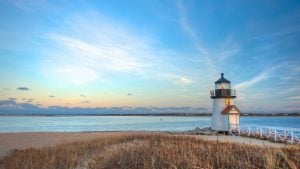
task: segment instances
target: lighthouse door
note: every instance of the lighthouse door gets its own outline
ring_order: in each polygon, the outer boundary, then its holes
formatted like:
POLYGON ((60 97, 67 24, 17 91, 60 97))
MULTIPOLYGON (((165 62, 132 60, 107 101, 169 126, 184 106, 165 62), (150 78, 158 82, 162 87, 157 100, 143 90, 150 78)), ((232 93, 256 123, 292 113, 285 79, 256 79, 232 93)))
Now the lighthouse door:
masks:
POLYGON ((230 114, 229 119, 229 123, 232 124, 237 124, 237 118, 236 114, 230 114))
POLYGON ((239 123, 238 114, 229 114, 229 125, 230 129, 235 128, 237 128, 239 123))

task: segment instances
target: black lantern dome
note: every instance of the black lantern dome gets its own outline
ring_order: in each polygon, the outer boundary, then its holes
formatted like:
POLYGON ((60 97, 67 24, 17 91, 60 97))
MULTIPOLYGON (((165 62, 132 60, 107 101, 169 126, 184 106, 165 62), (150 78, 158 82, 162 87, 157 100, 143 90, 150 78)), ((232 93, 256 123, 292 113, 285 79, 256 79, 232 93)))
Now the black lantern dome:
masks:
POLYGON ((221 78, 215 82, 215 84, 218 83, 232 83, 230 81, 225 78, 224 77, 224 73, 221 73, 221 78))

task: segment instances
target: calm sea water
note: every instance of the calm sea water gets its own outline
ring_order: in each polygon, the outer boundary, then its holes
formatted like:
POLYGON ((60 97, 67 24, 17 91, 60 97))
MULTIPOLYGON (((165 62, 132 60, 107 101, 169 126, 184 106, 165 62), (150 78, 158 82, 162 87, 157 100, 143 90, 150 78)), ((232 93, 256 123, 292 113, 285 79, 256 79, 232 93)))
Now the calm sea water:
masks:
MULTIPOLYGON (((42 131, 46 132, 55 132, 53 131, 66 132, 91 131, 182 131, 195 129, 197 127, 209 127, 211 122, 211 117, 191 117, 169 116, 0 116, 0 133, 11 132, 38 132, 42 131)), ((241 117, 241 125, 246 126, 250 125, 253 126, 264 126, 286 128, 293 128, 300 131, 300 117, 241 117)))

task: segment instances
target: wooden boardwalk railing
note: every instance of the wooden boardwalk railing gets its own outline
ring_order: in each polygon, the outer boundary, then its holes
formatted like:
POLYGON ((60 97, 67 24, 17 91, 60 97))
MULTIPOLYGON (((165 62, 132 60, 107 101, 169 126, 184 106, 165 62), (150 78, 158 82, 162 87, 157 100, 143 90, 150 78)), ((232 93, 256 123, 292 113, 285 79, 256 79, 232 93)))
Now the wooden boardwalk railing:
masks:
POLYGON ((288 128, 279 128, 263 126, 241 126, 238 128, 233 128, 230 130, 230 134, 237 136, 242 136, 256 138, 265 140, 269 140, 273 142, 285 143, 296 144, 300 144, 300 129, 288 128))

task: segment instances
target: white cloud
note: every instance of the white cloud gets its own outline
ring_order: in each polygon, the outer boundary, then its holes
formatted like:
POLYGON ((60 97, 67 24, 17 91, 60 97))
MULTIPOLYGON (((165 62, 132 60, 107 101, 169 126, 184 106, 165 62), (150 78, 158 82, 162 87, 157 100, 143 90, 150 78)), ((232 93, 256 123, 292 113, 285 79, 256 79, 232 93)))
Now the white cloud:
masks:
POLYGON ((47 0, 13 0, 12 3, 18 8, 26 12, 33 12, 37 10, 38 9, 45 9, 49 4, 48 5, 47 0))
POLYGON ((81 65, 85 65, 89 67, 95 67, 103 69, 118 71, 138 71, 142 66, 143 68, 143 63, 139 60, 137 53, 133 50, 134 48, 132 44, 122 45, 118 44, 116 39, 116 44, 111 44, 97 45, 98 42, 95 44, 83 41, 79 39, 74 38, 61 35, 53 35, 54 39, 59 43, 63 45, 67 48, 70 53, 70 57, 80 62, 81 65))
POLYGON ((47 75, 51 74, 51 77, 58 78, 76 85, 80 85, 90 83, 97 80, 114 78, 114 75, 123 75, 138 76, 142 78, 160 79, 162 77, 166 80, 173 79, 176 83, 185 84, 189 84, 193 82, 190 78, 178 75, 172 78, 161 74, 174 74, 180 71, 176 65, 180 60, 173 62, 174 58, 181 58, 182 54, 174 50, 166 48, 159 42, 155 40, 156 38, 150 37, 146 34, 140 33, 123 24, 118 24, 110 19, 104 17, 97 13, 90 14, 72 17, 56 31, 54 30, 46 35, 49 42, 47 50, 49 57, 45 58, 44 69, 47 75))
POLYGON ((64 79, 61 80, 65 80, 71 83, 78 85, 82 85, 93 81, 97 79, 100 76, 92 69, 90 69, 86 67, 82 67, 78 65, 76 66, 74 65, 70 66, 66 65, 68 66, 59 67, 54 69, 54 73, 61 76, 59 77, 64 79))
POLYGON ((189 84, 193 82, 192 80, 186 77, 178 77, 178 79, 179 79, 181 83, 185 84, 189 84))
POLYGON ((232 36, 228 36, 224 43, 223 43, 219 52, 218 51, 216 57, 222 61, 227 59, 239 53, 240 49, 239 45, 233 41, 233 40, 232 36))
POLYGON ((229 48, 227 49, 225 49, 221 51, 218 55, 218 57, 222 60, 224 60, 238 53, 239 52, 239 48, 230 48, 232 49, 229 48))
POLYGON ((250 38, 249 39, 249 40, 253 40, 271 38, 275 38, 275 37, 279 38, 283 36, 290 35, 288 34, 293 34, 299 32, 300 28, 300 24, 296 23, 298 24, 291 24, 287 27, 280 28, 275 31, 270 31, 264 34, 254 36, 250 38))
POLYGON ((201 44, 196 32, 190 24, 187 17, 185 8, 181 2, 180 0, 177 1, 177 6, 179 13, 179 23, 183 29, 192 39, 199 53, 202 57, 203 61, 209 69, 213 70, 214 68, 213 63, 209 55, 209 53, 207 49, 201 44))
POLYGON ((139 75, 148 70, 150 66, 164 65, 165 64, 160 57, 171 51, 166 49, 156 48, 154 43, 151 39, 137 33, 122 25, 113 23, 107 19, 98 14, 94 14, 87 17, 75 17, 71 19, 57 31, 53 31, 47 34, 47 38, 50 40, 49 48, 47 48, 49 57, 45 63, 44 67, 47 73, 54 75, 51 77, 56 77, 78 85, 89 83, 100 78, 112 73, 127 73, 139 75), (65 32, 61 30, 68 30, 68 33, 65 32))
POLYGON ((229 57, 234 55, 240 51, 239 46, 233 42, 231 38, 223 44, 223 48, 221 48, 219 53, 218 54, 215 59, 213 56, 215 56, 215 52, 210 52, 212 51, 208 49, 210 48, 206 48, 203 42, 199 37, 198 38, 197 32, 190 23, 188 19, 187 12, 186 8, 184 6, 180 0, 177 0, 177 6, 179 14, 179 23, 182 28, 192 40, 198 52, 200 63, 204 64, 207 70, 207 72, 210 76, 214 75, 219 71, 217 66, 217 61, 221 60, 221 61, 229 57))
POLYGON ((295 100, 299 100, 300 102, 300 96, 290 96, 292 97, 288 97, 288 99, 295 100))
POLYGON ((252 78, 248 80, 238 84, 234 87, 237 89, 242 90, 252 86, 252 85, 256 85, 255 84, 267 79, 270 78, 270 75, 272 71, 276 68, 278 67, 273 67, 269 69, 268 69, 264 71, 263 71, 252 78))
POLYGON ((172 83, 183 85, 187 85, 193 83, 194 81, 190 78, 186 76, 179 75, 167 73, 162 73, 160 76, 164 79, 168 79, 172 81, 174 82, 172 83))

